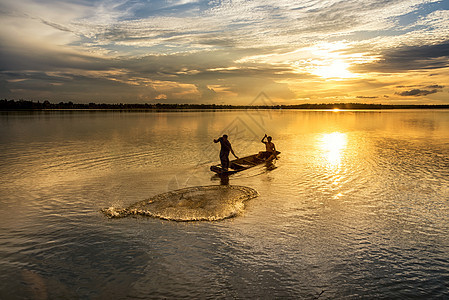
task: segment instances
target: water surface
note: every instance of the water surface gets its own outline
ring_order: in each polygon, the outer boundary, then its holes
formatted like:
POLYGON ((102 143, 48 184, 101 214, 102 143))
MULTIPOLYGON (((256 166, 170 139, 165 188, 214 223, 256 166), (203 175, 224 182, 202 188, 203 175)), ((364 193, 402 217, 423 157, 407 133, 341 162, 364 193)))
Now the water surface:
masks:
POLYGON ((449 110, 367 111, 263 111, 134 112, 70 112, 0 113, 0 298, 4 299, 113 298, 282 298, 299 299, 374 298, 448 298, 449 292, 449 110), (246 202, 243 211, 234 218, 212 222, 174 222, 149 217, 107 218, 99 211, 106 207, 125 207, 156 195, 181 188, 221 184, 246 186, 258 191, 259 196, 246 202), (219 146, 212 140, 227 132, 238 156, 256 153, 264 148, 260 141, 264 133, 271 135, 281 155, 274 166, 261 166, 230 176, 228 181, 213 176, 208 167, 218 162, 219 146))

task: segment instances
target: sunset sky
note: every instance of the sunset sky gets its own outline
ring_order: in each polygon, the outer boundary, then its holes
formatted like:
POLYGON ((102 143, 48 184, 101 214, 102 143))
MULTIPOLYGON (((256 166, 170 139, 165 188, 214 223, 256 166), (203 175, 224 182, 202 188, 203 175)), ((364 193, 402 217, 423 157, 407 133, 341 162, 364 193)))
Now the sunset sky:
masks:
POLYGON ((109 103, 191 103, 248 104, 263 91, 275 104, 292 104, 350 102, 396 104, 449 104, 449 1, 403 0, 315 0, 290 1, 280 0, 236 1, 142 0, 0 0, 0 99, 14 99, 109 103))

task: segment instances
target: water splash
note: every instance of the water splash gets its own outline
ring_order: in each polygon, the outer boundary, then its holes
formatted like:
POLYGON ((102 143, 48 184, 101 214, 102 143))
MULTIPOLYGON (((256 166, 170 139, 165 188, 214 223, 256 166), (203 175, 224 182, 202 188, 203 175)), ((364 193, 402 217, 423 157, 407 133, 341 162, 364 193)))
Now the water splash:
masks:
POLYGON ((181 189, 160 194, 146 200, 138 202, 126 208, 118 208, 112 207, 101 210, 108 218, 116 218, 125 217, 131 215, 144 215, 168 220, 179 221, 209 221, 220 220, 236 216, 244 210, 244 201, 257 197, 258 195, 257 191, 251 188, 242 186, 233 186, 214 185, 210 186, 200 186, 181 189))

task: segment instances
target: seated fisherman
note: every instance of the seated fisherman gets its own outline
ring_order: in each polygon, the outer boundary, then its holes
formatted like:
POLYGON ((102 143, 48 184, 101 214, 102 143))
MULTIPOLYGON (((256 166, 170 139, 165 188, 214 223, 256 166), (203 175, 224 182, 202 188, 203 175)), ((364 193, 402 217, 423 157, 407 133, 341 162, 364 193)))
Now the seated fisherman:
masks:
POLYGON ((259 152, 257 158, 262 159, 271 160, 275 158, 276 160, 277 158, 277 153, 274 143, 270 142, 272 141, 272 137, 265 134, 261 141, 261 142, 265 144, 266 148, 266 151, 259 152))

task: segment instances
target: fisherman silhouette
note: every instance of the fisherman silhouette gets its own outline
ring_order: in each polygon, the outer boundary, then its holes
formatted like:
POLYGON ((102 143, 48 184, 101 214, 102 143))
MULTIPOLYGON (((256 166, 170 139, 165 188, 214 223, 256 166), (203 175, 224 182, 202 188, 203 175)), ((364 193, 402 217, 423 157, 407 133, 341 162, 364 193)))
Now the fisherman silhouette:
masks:
POLYGON ((261 141, 261 142, 265 144, 266 148, 266 151, 262 151, 258 154, 257 158, 262 159, 271 160, 275 158, 277 159, 277 152, 274 143, 270 142, 272 141, 272 137, 265 134, 261 141))
POLYGON ((214 143, 216 143, 220 142, 221 146, 219 157, 220 157, 221 165, 224 170, 227 171, 229 167, 229 152, 231 152, 234 156, 234 157, 238 159, 238 158, 235 154, 230 142, 229 143, 228 137, 225 133, 223 136, 217 139, 214 139, 214 143))

